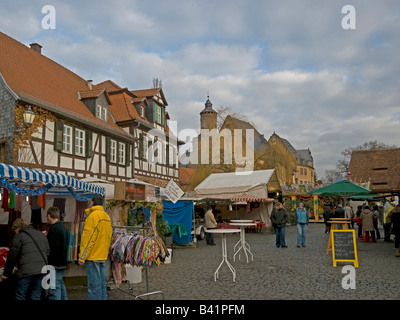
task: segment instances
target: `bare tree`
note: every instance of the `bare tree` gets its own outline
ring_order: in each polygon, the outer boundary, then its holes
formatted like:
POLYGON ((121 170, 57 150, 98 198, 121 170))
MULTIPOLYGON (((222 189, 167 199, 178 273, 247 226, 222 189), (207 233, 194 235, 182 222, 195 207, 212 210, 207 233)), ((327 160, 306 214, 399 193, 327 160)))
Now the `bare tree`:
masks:
POLYGON ((158 78, 153 78, 153 88, 162 88, 162 80, 158 78))
POLYGON ((253 123, 249 121, 247 116, 240 113, 234 112, 233 112, 231 107, 224 106, 220 106, 215 109, 217 113, 217 126, 218 130, 220 130, 227 116, 229 115, 234 118, 248 123, 255 127, 253 123))
POLYGON ((384 143, 376 141, 369 141, 355 147, 349 147, 341 152, 342 157, 336 161, 336 169, 330 170, 325 170, 325 179, 329 182, 336 180, 345 178, 347 175, 349 167, 351 156, 353 151, 364 150, 369 150, 388 149, 397 148, 397 145, 388 145, 384 143))

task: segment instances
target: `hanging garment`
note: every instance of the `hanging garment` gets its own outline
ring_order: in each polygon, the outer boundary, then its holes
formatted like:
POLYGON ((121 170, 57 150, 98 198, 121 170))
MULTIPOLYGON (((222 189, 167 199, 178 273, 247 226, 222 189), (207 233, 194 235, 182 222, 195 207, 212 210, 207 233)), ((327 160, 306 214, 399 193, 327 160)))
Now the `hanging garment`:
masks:
POLYGON ((33 207, 32 206, 31 213, 31 223, 34 224, 41 224, 42 222, 42 211, 40 207, 37 209, 33 209, 33 207))
POLYGON ((56 207, 60 210, 60 219, 62 222, 65 216, 65 208, 66 198, 55 198, 53 202, 53 206, 56 207))
MULTIPOLYGON (((43 209, 47 208, 46 207, 46 194, 44 193, 38 196, 38 206, 39 206, 43 209)), ((39 188, 44 187, 44 185, 40 185, 39 188)))
POLYGON ((23 196, 21 194, 17 194, 15 198, 15 210, 20 211, 22 211, 23 205, 23 196))
POLYGON ((9 201, 8 205, 9 209, 15 209, 15 196, 16 196, 15 192, 11 191, 9 193, 9 201))
MULTIPOLYGON (((31 207, 34 206, 34 196, 29 196, 29 204, 31 207)), ((32 190, 34 190, 35 186, 33 184, 28 187, 32 190)))
POLYGON ((8 225, 11 227, 16 219, 21 218, 21 212, 20 210, 10 209, 9 210, 9 218, 8 225))
POLYGON ((8 204, 9 200, 9 193, 8 189, 4 188, 3 191, 2 205, 1 207, 3 208, 4 212, 9 212, 9 208, 8 204))
POLYGON ((88 204, 87 201, 82 201, 76 200, 76 205, 75 216, 74 220, 75 222, 84 221, 85 208, 86 209, 88 208, 88 204))

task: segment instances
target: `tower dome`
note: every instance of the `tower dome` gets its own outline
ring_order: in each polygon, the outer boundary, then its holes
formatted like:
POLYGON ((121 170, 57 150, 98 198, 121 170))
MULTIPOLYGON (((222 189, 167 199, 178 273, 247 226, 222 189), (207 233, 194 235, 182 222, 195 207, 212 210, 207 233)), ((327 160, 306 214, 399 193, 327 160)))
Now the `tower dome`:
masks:
POLYGON ((205 103, 205 107, 200 113, 200 119, 201 123, 200 125, 201 129, 216 129, 217 127, 217 112, 212 108, 212 104, 209 98, 210 97, 207 97, 207 101, 205 103))

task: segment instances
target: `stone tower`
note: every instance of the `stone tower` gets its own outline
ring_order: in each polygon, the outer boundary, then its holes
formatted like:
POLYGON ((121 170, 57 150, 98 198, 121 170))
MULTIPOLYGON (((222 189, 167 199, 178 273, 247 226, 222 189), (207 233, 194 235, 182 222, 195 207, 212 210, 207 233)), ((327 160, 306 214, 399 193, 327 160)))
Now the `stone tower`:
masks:
POLYGON ((205 108, 200 112, 200 128, 203 129, 217 129, 217 112, 212 108, 212 104, 208 96, 205 104, 205 108))

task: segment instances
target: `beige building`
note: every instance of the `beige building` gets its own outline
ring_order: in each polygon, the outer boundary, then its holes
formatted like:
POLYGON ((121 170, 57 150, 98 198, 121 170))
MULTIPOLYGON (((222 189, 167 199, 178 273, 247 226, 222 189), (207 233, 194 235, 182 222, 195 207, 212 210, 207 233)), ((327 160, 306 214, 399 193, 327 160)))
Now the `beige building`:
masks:
POLYGON ((310 149, 302 149, 296 150, 287 139, 282 138, 274 132, 271 136, 268 142, 273 145, 285 145, 286 149, 285 156, 292 158, 294 157, 296 161, 296 165, 292 173, 292 184, 307 184, 315 182, 315 175, 313 159, 310 149))

